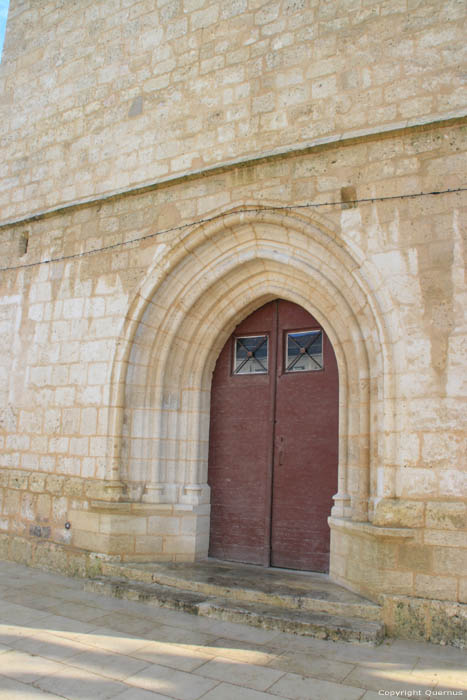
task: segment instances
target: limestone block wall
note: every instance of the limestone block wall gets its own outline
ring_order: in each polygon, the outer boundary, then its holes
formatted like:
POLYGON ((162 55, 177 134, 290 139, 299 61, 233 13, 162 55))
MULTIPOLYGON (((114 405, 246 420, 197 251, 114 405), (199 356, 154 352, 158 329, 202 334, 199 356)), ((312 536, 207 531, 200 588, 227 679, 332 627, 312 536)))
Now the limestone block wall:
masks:
POLYGON ((461 231, 466 209, 464 191, 407 198, 401 195, 432 192, 441 183, 452 189, 462 187, 465 170, 465 126, 460 120, 378 136, 369 136, 240 167, 83 205, 2 227, 1 320, 0 500, 3 556, 82 573, 95 554, 122 559, 192 559, 206 555, 209 524, 209 492, 206 486, 210 372, 224 341, 240 318, 269 298, 285 296, 314 311, 331 336, 338 358, 341 388, 341 438, 339 493, 332 521, 332 576, 371 597, 385 595, 467 602, 465 495, 465 242, 461 231), (356 204, 346 203, 342 188, 355 187, 356 204), (338 313, 342 289, 350 306, 338 313), (293 209, 307 203, 324 205, 293 209))
POLYGON ((465 110, 465 2, 459 0, 274 0, 121 0, 62 2, 55 0, 11 0, 0 80, 0 130, 2 145, 0 204, 3 221, 104 192, 123 190, 133 184, 161 180, 222 163, 325 139, 336 139, 370 129, 387 129, 465 110))

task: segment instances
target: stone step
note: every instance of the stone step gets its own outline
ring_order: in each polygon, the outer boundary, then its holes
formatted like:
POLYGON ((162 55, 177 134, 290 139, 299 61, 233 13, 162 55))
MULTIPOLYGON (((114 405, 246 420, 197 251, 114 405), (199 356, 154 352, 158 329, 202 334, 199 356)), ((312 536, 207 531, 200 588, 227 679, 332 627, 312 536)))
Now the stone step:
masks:
POLYGON ((218 619, 247 624, 265 629, 274 629, 284 632, 328 640, 367 643, 375 645, 380 644, 385 636, 384 623, 348 616, 335 615, 328 613, 314 613, 271 606, 243 603, 238 603, 224 599, 214 599, 199 606, 199 614, 218 619))
POLYGON ((380 644, 385 635, 383 623, 358 617, 337 615, 326 612, 320 613, 259 603, 246 602, 219 597, 208 596, 202 593, 178 589, 171 586, 106 576, 89 579, 85 584, 86 590, 153 605, 225 621, 244 623, 257 627, 336 641, 360 642, 374 644, 380 644))
POLYGON ((384 638, 384 626, 381 620, 381 606, 347 590, 331 581, 328 576, 309 572, 299 572, 210 560, 193 563, 129 563, 103 562, 101 577, 87 581, 87 589, 114 596, 218 619, 245 623, 260 627, 327 639, 378 643, 384 638))
POLYGON ((126 579, 106 576, 86 580, 84 586, 85 590, 127 600, 145 603, 158 607, 162 607, 198 615, 199 613, 198 606, 206 601, 206 596, 159 585, 159 584, 139 582, 126 579))
POLYGON ((381 617, 381 607, 377 604, 349 591, 338 585, 331 582, 327 576, 308 572, 294 572, 247 565, 210 561, 192 564, 103 563, 103 575, 150 583, 155 583, 182 591, 197 593, 210 597, 223 598, 237 602, 262 604, 289 609, 343 616, 348 616, 370 620, 379 621, 381 617))

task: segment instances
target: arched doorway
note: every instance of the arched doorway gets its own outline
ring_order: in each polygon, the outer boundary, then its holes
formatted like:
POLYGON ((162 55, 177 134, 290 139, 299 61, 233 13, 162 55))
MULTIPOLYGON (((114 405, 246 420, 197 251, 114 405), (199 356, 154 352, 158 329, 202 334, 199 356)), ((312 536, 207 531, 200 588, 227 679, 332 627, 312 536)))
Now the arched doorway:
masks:
POLYGON ((330 342, 319 323, 306 310, 294 303, 278 299, 263 306, 238 325, 219 355, 212 380, 208 482, 211 488, 211 524, 209 554, 214 557, 233 561, 323 572, 329 570, 329 530, 327 521, 337 487, 338 441, 338 375, 336 359, 330 342))
MULTIPOLYGON (((397 393, 394 384, 393 339, 386 326, 386 313, 380 309, 380 302, 390 309, 378 278, 373 277, 371 267, 361 265, 326 226, 297 216, 255 211, 234 211, 199 227, 161 254, 139 287, 128 310, 113 363, 110 390, 105 467, 106 489, 110 500, 133 501, 166 513, 156 534, 148 528, 152 539, 163 537, 162 558, 191 561, 208 556, 211 500, 208 478, 210 403, 213 371, 222 348, 238 324, 252 311, 277 298, 291 299, 309 312, 322 326, 333 346, 339 370, 339 466, 338 487, 334 492, 332 517, 354 531, 351 521, 366 522, 373 498, 389 497, 395 484, 394 470, 383 470, 381 464, 393 464, 397 437, 393 407, 397 393)), ((353 581, 347 570, 356 566, 337 528, 333 523, 330 571, 336 580, 353 581)))

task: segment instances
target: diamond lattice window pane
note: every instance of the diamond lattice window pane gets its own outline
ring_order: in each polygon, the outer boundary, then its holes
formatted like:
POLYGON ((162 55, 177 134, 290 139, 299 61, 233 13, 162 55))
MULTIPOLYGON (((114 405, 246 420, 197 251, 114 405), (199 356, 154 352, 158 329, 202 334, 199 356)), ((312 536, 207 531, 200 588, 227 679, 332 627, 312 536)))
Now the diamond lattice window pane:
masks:
POLYGON ((235 339, 234 374, 267 374, 268 370, 268 336, 264 335, 258 336, 239 337, 235 339))
POLYGON ((286 361, 285 366, 286 372, 310 371, 323 369, 322 331, 305 331, 303 332, 288 333, 286 341, 286 361))

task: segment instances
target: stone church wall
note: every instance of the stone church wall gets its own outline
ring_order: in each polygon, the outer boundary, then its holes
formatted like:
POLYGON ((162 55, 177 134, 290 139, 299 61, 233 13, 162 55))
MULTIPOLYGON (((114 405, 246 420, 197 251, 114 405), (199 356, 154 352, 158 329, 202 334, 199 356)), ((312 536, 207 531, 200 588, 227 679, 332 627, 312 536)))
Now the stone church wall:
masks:
POLYGON ((461 0, 277 0, 273 2, 261 0, 131 0, 60 2, 56 0, 11 0, 2 68, 0 111, 2 154, 0 205, 5 220, 105 192, 124 190, 135 184, 160 180, 260 153, 281 150, 321 139, 336 139, 353 132, 386 129, 461 111, 465 108, 465 87, 462 63, 465 52, 465 3, 461 0))
POLYGON ((102 559, 132 561, 189 560, 206 556, 209 533, 209 489, 206 485, 210 378, 218 352, 239 321, 267 301, 280 296, 300 304, 316 316, 332 340, 339 366, 341 399, 339 485, 331 520, 331 576, 345 585, 385 604, 388 627, 392 633, 428 637, 434 619, 456 616, 467 601, 467 492, 465 448, 466 344, 465 220, 466 120, 462 113, 460 57, 464 3, 385 0, 249 2, 130 2, 75 3, 11 1, 4 62, 0 67, 2 152, 0 203, 0 555, 81 575, 97 570, 102 559), (423 615, 426 622, 408 632, 404 621, 423 615))

